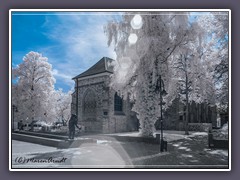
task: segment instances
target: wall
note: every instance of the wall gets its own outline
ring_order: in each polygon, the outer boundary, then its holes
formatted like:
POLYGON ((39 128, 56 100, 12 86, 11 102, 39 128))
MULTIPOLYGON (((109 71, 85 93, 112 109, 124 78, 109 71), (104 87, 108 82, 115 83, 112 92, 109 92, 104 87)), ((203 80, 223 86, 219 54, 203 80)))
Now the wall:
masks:
POLYGON ((116 92, 112 89, 110 89, 109 94, 109 124, 108 129, 110 133, 114 133, 127 131, 127 118, 129 121, 129 103, 127 99, 125 100, 123 100, 123 111, 121 112, 115 112, 114 109, 114 97, 116 92))
MULTIPOLYGON (((172 105, 168 108, 164 114, 164 122, 163 120, 164 125, 163 128, 167 130, 184 130, 185 115, 184 104, 182 103, 177 99, 175 99, 172 103, 172 105)), ((209 123, 213 125, 211 126, 216 126, 217 117, 216 106, 209 106, 205 103, 199 104, 192 102, 189 106, 189 123, 209 123)))
POLYGON ((188 130, 191 131, 206 132, 207 132, 212 129, 212 124, 210 123, 189 123, 188 126, 188 130))
MULTIPOLYGON (((78 80, 78 120, 80 125, 85 126, 85 131, 100 133, 107 133, 124 132, 128 131, 135 130, 134 123, 136 124, 136 117, 131 111, 131 106, 128 99, 123 101, 123 113, 118 113, 114 112, 114 99, 115 91, 109 87, 110 79, 108 75, 102 76, 80 80, 78 80), (86 118, 83 113, 83 103, 85 94, 89 91, 93 91, 96 96, 96 118, 91 120, 87 119, 86 118)), ((76 112, 76 90, 72 95, 72 112, 76 112)), ((76 81, 75 84, 76 86, 76 81)))
MULTIPOLYGON (((99 133, 103 132, 103 128, 104 124, 107 121, 103 121, 104 118, 108 118, 108 116, 104 116, 103 111, 108 109, 108 89, 105 82, 109 81, 109 77, 107 75, 103 75, 105 76, 102 76, 91 78, 81 80, 80 78, 78 81, 78 122, 83 126, 84 126, 86 131, 94 132, 99 133), (87 118, 85 115, 84 117, 83 106, 84 97, 88 91, 92 91, 95 95, 96 107, 96 114, 91 118, 87 118)), ((72 111, 74 111, 74 105, 76 108, 76 98, 75 94, 76 92, 75 90, 72 97, 73 107, 72 111)), ((76 86, 76 81, 75 84, 76 86)))

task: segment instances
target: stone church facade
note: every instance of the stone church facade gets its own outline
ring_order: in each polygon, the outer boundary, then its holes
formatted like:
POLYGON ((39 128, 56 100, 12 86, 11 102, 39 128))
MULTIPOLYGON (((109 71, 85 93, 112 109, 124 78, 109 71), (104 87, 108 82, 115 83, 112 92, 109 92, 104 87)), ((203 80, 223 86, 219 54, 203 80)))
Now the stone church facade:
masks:
POLYGON ((86 71, 73 78, 75 82, 75 90, 72 96, 72 102, 71 109, 72 113, 77 114, 78 118, 78 123, 84 127, 85 132, 98 133, 111 133, 131 131, 138 129, 138 124, 137 119, 135 113, 131 111, 131 104, 128 99, 124 100, 119 96, 117 92, 112 89, 109 85, 110 81, 110 76, 113 72, 113 67, 111 64, 113 60, 104 56, 103 58, 90 68, 86 71))

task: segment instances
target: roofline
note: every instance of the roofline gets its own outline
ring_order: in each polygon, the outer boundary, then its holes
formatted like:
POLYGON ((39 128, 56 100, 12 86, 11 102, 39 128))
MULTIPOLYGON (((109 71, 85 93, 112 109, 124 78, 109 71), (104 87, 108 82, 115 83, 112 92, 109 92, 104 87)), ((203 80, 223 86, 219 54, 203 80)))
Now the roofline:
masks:
POLYGON ((106 72, 108 72, 112 74, 114 72, 107 70, 106 71, 107 67, 107 64, 106 66, 107 60, 108 59, 111 61, 116 61, 113 59, 105 56, 103 57, 96 63, 88 69, 80 74, 72 78, 72 80, 88 76, 90 76, 103 73, 106 72), (104 72, 94 73, 90 75, 80 75, 82 74, 89 70, 94 66, 100 61, 102 60, 103 58, 105 68, 105 71, 104 72))
POLYGON ((84 78, 89 77, 89 79, 92 75, 93 76, 106 73, 106 72, 112 74, 114 73, 110 71, 105 70, 107 71, 104 72, 96 73, 95 74, 87 75, 79 77, 75 76, 76 77, 72 78, 72 80, 84 78))

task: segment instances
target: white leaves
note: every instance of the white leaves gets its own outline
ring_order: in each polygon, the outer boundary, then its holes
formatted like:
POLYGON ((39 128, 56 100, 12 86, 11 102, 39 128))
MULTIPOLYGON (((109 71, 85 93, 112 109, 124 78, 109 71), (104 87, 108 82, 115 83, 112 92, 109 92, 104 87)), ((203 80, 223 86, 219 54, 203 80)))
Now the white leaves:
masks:
MULTIPOLYGON (((116 37, 115 40, 115 50, 117 55, 117 59, 119 64, 115 66, 111 84, 114 89, 122 91, 122 95, 130 93, 130 97, 134 97, 134 111, 137 112, 141 125, 141 130, 143 134, 150 135, 154 128, 154 124, 157 118, 158 111, 157 108, 159 99, 154 91, 157 78, 160 74, 165 84, 168 95, 163 99, 167 102, 165 108, 170 105, 173 100, 180 95, 186 102, 186 95, 190 101, 215 103, 215 89, 212 77, 214 66, 218 60, 215 56, 225 57, 216 48, 216 42, 209 40, 209 35, 221 37, 214 25, 207 29, 210 24, 216 22, 217 28, 221 25, 215 16, 211 16, 206 19, 202 18, 195 22, 190 22, 188 18, 188 13, 182 12, 179 14, 172 12, 167 13, 156 15, 156 12, 145 12, 144 16, 140 13, 135 15, 131 14, 127 14, 123 15, 123 21, 117 22, 112 22, 108 24, 108 35, 111 42, 113 41, 112 36, 116 37), (136 24, 140 24, 142 28, 135 28, 136 24), (200 24, 204 22, 207 24, 200 24)), ((227 21, 224 20, 224 27, 222 33, 226 30, 225 26, 227 21)))
POLYGON ((35 119, 40 119, 43 121, 48 121, 50 122, 56 120, 55 114, 56 110, 55 108, 57 104, 54 99, 55 98, 54 85, 55 81, 52 70, 52 65, 47 62, 47 58, 36 52, 29 52, 25 57, 24 55, 23 61, 18 67, 14 68, 12 72, 13 74, 13 78, 17 78, 16 83, 13 87, 14 87, 12 95, 13 100, 16 102, 19 109, 20 118, 25 121, 29 121, 28 123, 35 119))
POLYGON ((222 89, 219 91, 217 91, 217 96, 218 104, 223 105, 223 104, 227 106, 228 102, 228 93, 228 88, 224 87, 224 83, 228 83, 228 58, 229 60, 228 53, 228 45, 229 41, 228 37, 229 33, 228 31, 229 25, 229 18, 227 13, 221 12, 214 12, 210 14, 212 15, 205 16, 201 16, 198 20, 199 23, 201 27, 206 33, 208 37, 208 41, 207 41, 206 45, 208 49, 208 56, 206 56, 206 58, 210 66, 209 71, 214 74, 215 80, 216 80, 218 89, 222 89))
POLYGON ((54 102, 53 101, 55 112, 55 116, 54 114, 55 119, 60 121, 65 122, 69 120, 71 112, 71 103, 72 99, 71 96, 72 92, 70 91, 67 93, 62 92, 61 88, 60 90, 55 91, 52 98, 54 102))

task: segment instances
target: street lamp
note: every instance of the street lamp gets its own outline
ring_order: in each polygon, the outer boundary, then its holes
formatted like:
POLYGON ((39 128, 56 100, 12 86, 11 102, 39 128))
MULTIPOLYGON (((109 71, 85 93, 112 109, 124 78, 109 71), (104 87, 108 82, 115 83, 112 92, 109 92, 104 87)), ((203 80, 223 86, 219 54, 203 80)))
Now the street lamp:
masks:
POLYGON ((164 88, 164 83, 161 77, 161 76, 160 74, 157 80, 156 87, 155 91, 156 89, 156 92, 159 92, 160 98, 160 104, 159 102, 160 108, 160 125, 161 135, 160 139, 161 137, 160 142, 160 152, 163 152, 164 148, 163 133, 163 122, 162 107, 165 103, 164 104, 163 99, 162 97, 166 95, 167 95, 167 93, 164 88))
POLYGON ((12 104, 12 109, 13 115, 12 119, 13 121, 12 130, 14 130, 14 113, 17 112, 18 112, 17 106, 13 105, 12 104))

